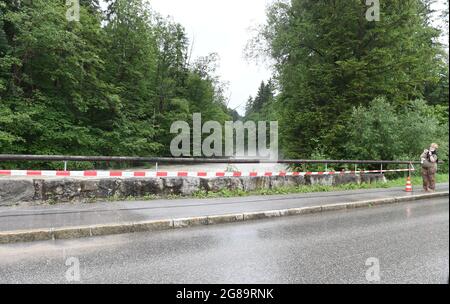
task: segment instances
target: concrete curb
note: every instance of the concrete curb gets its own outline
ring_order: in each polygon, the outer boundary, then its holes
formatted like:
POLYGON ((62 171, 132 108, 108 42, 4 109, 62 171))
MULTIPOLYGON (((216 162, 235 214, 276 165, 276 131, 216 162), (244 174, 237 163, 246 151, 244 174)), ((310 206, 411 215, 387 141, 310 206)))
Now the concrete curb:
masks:
POLYGON ((97 225, 76 227, 40 229, 17 231, 0 232, 0 244, 38 241, 71 239, 100 236, 141 232, 159 231, 200 226, 222 224, 247 221, 266 219, 289 216, 294 216, 341 210, 349 210, 359 208, 365 208, 405 202, 425 199, 429 199, 449 196, 449 191, 443 192, 380 199, 327 205, 288 209, 232 214, 207 216, 187 218, 173 219, 128 223, 97 225))

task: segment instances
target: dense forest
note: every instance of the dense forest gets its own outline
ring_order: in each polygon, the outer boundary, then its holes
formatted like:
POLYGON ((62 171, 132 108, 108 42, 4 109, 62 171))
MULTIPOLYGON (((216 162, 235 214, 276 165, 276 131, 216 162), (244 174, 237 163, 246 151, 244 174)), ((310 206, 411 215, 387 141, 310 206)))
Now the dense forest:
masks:
POLYGON ((274 64, 274 79, 267 83, 262 83, 255 97, 249 99, 246 110, 246 119, 279 120, 282 152, 286 158, 344 159, 415 159, 432 142, 439 142, 441 160, 448 160, 448 112, 449 82, 448 49, 438 41, 444 30, 448 35, 448 9, 440 14, 442 29, 432 25, 431 19, 437 12, 432 12, 429 0, 400 0, 380 1, 381 21, 369 21, 365 18, 366 6, 365 1, 355 0, 330 1, 320 0, 280 0, 273 3, 268 10, 268 20, 249 43, 247 53, 250 58, 269 58, 274 64))
MULTIPOLYGON (((101 11, 98 0, 81 0, 80 22, 67 22, 65 1, 43 0, 0 0, 0 154, 34 154, 168 156, 171 138, 170 125, 177 120, 191 121, 193 112, 201 112, 203 120, 225 121, 240 118, 236 112, 228 109, 223 85, 214 71, 218 57, 214 54, 192 59, 189 40, 182 25, 162 17, 142 0, 108 0, 106 11, 101 11)), ((442 30, 431 25, 430 0, 397 0, 381 1, 381 20, 374 22, 365 19, 366 4, 364 0, 277 0, 267 8, 267 22, 249 42, 246 55, 252 58, 264 56, 274 63, 274 75, 270 81, 262 83, 256 95, 248 99, 245 120, 279 120, 281 158, 415 159, 430 142, 439 142, 442 158, 448 159, 448 53, 438 41, 442 30)))
POLYGON ((24 1, 0 1, 0 153, 91 155, 170 155, 170 125, 177 120, 192 120, 192 113, 201 112, 204 120, 229 121, 233 113, 226 108, 222 84, 214 74, 216 54, 198 58, 190 58, 189 42, 182 26, 170 20, 162 18, 141 0, 119 0, 109 1, 107 11, 101 13, 98 1, 81 1, 80 22, 67 22, 65 1, 42 0, 24 1))

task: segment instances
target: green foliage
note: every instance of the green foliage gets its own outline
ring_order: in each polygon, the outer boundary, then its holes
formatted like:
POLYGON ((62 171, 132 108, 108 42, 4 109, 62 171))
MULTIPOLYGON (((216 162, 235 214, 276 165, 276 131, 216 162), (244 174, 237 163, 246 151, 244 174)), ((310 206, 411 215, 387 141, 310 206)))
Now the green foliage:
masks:
POLYGON ((424 149, 428 148, 431 143, 435 142, 440 144, 439 154, 440 160, 448 163, 448 122, 445 118, 445 112, 442 106, 431 106, 422 100, 415 100, 396 108, 383 98, 376 98, 369 107, 360 106, 354 109, 345 129, 345 134, 347 138, 346 154, 351 155, 350 159, 414 160, 418 160, 424 149))
POLYGON ((107 1, 108 7, 105 14, 100 14, 98 0, 81 1, 80 22, 67 22, 65 15, 67 8, 63 1, 35 0, 31 1, 2 1, 0 7, 0 153, 95 155, 126 155, 133 156, 168 155, 169 126, 176 120, 190 120, 192 113, 201 111, 207 120, 225 121, 230 118, 221 86, 217 78, 210 74, 215 63, 209 60, 191 65, 188 59, 189 42, 182 26, 160 17, 142 0, 121 0, 107 1))
MULTIPOLYGON (((437 41, 441 31, 431 26, 428 1, 416 0, 404 0, 381 1, 381 21, 369 23, 364 16, 367 8, 364 1, 354 0, 278 0, 270 6, 267 13, 267 23, 250 43, 248 53, 265 54, 275 62, 277 88, 280 93, 275 97, 276 111, 280 126, 280 146, 285 157, 296 158, 309 158, 318 149, 324 151, 328 157, 349 159, 359 157, 378 159, 407 156, 417 159, 417 152, 424 149, 423 142, 441 138, 430 117, 426 123, 419 118, 432 113, 424 114, 425 106, 410 100, 424 99, 428 105, 448 105, 448 56, 437 41), (372 108, 377 117, 365 117, 367 127, 359 140, 355 139, 359 126, 363 124, 363 107, 369 107, 374 99, 383 95, 391 104, 384 111, 376 101, 372 108), (406 123, 414 129, 413 134, 399 133, 397 128, 406 123), (406 117, 401 117, 393 113, 401 113, 401 109, 410 114, 406 117), (357 124, 356 128, 349 123, 350 119, 357 124), (352 145, 351 154, 348 153, 348 145, 352 145)), ((264 111, 258 110, 251 115, 258 116, 264 111)), ((441 124, 438 130, 443 131, 446 127, 441 124)), ((447 110, 444 120, 449 118, 447 110)))
POLYGON ((257 118, 263 116, 268 116, 270 107, 274 101, 274 87, 271 79, 266 85, 263 80, 254 99, 251 96, 249 99, 246 106, 246 117, 252 120, 256 121, 261 120, 257 118))
POLYGON ((381 159, 386 160, 393 159, 402 152, 402 140, 399 127, 402 125, 394 107, 383 99, 379 98, 374 100, 368 109, 362 106, 355 108, 348 121, 345 131, 346 136, 348 136, 347 148, 347 155, 351 155, 351 158, 360 159, 381 159))

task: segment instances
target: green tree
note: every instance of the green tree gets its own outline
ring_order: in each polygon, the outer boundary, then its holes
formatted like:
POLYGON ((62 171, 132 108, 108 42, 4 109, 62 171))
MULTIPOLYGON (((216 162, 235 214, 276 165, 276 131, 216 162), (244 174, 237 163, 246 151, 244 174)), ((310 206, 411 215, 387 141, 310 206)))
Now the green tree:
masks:
POLYGON ((448 162, 448 122, 442 106, 430 106, 423 100, 410 101, 398 108, 382 98, 377 98, 367 107, 361 106, 354 108, 346 125, 347 135, 347 144, 345 150, 346 155, 351 159, 372 159, 395 160, 401 159, 408 160, 417 160, 422 152, 433 142, 440 143, 440 157, 442 161, 448 162))
MULTIPOLYGON (((436 85, 444 79, 440 76, 445 63, 442 59, 442 47, 435 41, 441 32, 430 25, 428 2, 419 0, 403 0, 381 1, 381 20, 377 22, 369 22, 365 17, 367 7, 364 0, 339 0, 335 1, 313 0, 276 1, 268 10, 268 21, 256 38, 257 42, 264 41, 263 49, 274 60, 280 92, 277 101, 280 114, 281 145, 289 157, 309 157, 317 147, 325 148, 328 155, 336 157, 346 157, 343 153, 347 140, 345 122, 349 117, 353 107, 361 105, 368 106, 376 96, 385 96, 396 107, 402 106, 410 100, 424 97, 428 86, 433 93, 440 89, 436 85)), ((445 83, 441 83, 441 87, 445 87, 445 83)))
POLYGON ((27 1, 10 1, 0 1, 0 153, 112 155, 169 155, 170 125, 177 120, 190 121, 192 113, 201 112, 205 119, 223 122, 231 117, 226 105, 225 86, 214 73, 219 59, 214 55, 203 57, 190 64, 189 43, 183 27, 179 24, 163 18, 151 9, 144 0, 108 0, 106 12, 100 12, 99 0, 81 0, 80 22, 69 22, 65 16, 67 8, 64 1, 39 0, 27 1))
POLYGON ((247 117, 254 113, 261 113, 265 107, 266 107, 272 102, 274 98, 273 87, 271 80, 266 84, 263 80, 261 83, 255 98, 250 97, 247 103, 246 108, 246 115, 247 117))
POLYGON ((7 153, 21 152, 32 153, 101 153, 105 146, 97 145, 103 141, 96 138, 104 132, 109 132, 120 109, 120 103, 114 93, 114 88, 101 79, 103 72, 103 62, 100 56, 97 41, 101 40, 100 20, 82 7, 81 12, 81 22, 68 22, 65 17, 66 7, 61 3, 43 0, 23 2, 19 8, 15 1, 8 3, 4 16, 4 29, 10 42, 10 48, 2 59, 2 75, 7 75, 5 89, 1 92, 2 108, 11 117, 4 120, 1 131, 13 134, 16 141, 14 145, 1 145, 2 152, 7 153), (21 127, 14 126, 17 122, 21 127))

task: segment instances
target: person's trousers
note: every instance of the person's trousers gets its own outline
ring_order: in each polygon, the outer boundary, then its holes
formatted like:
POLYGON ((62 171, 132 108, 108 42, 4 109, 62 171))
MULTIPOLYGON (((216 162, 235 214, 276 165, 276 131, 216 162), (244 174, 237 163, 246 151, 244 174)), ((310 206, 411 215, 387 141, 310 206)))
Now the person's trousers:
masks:
POLYGON ((435 177, 437 169, 436 167, 433 167, 429 168, 422 168, 423 186, 424 190, 426 191, 431 190, 435 190, 436 186, 436 181, 435 177))

